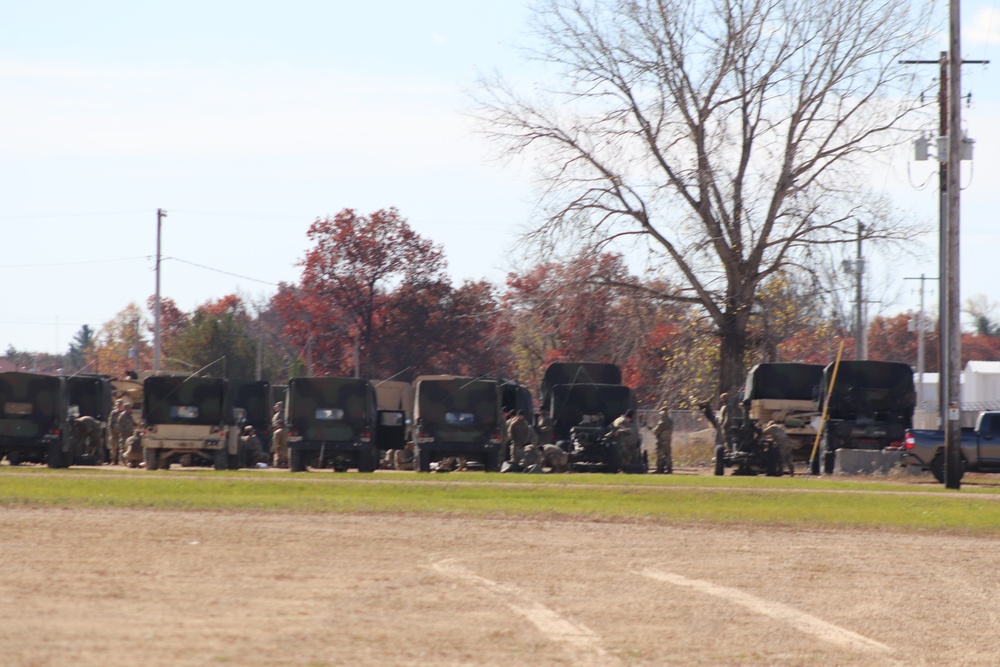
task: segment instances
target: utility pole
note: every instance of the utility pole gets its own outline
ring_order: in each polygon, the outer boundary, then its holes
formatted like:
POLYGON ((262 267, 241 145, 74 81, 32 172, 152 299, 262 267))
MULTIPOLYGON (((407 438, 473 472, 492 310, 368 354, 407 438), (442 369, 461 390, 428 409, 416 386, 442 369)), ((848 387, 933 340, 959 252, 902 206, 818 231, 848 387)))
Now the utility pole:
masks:
POLYGON ((167 214, 165 210, 157 208, 157 224, 156 247, 155 272, 154 318, 153 347, 153 371, 157 373, 160 369, 161 353, 161 292, 160 288, 161 282, 160 272, 161 260, 161 236, 162 220, 167 214))
POLYGON ((961 64, 986 64, 990 61, 963 61, 961 55, 960 22, 960 0, 951 0, 949 4, 949 52, 941 52, 939 61, 901 61, 913 64, 939 64, 941 81, 939 99, 941 117, 938 146, 940 201, 939 267, 941 286, 939 297, 940 307, 940 350, 941 368, 939 387, 941 423, 945 436, 945 486, 950 489, 960 489, 961 462, 960 443, 961 432, 960 409, 961 340, 959 267, 960 263, 959 242, 960 220, 960 165, 964 140, 961 131, 961 64))
POLYGON ((961 464, 960 379, 961 340, 960 283, 960 165, 962 144, 961 123, 961 67, 960 0, 950 0, 949 45, 948 129, 947 172, 948 201, 945 262, 946 281, 941 291, 946 297, 946 309, 941 313, 948 325, 942 329, 946 332, 947 376, 945 395, 948 417, 945 429, 945 486, 950 489, 960 489, 961 464))
POLYGON ((862 239, 864 228, 863 224, 858 223, 857 244, 857 256, 855 264, 856 280, 856 360, 865 360, 867 356, 864 310, 863 285, 864 261, 862 255, 862 239))

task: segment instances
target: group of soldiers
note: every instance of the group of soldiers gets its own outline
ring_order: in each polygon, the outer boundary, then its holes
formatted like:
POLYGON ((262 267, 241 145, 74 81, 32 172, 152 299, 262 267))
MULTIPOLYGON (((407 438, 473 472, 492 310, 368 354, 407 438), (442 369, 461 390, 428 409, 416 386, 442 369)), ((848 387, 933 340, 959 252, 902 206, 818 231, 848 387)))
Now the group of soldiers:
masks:
POLYGON ((132 404, 119 399, 109 414, 108 421, 108 463, 112 465, 125 465, 135 468, 139 466, 143 459, 141 439, 141 428, 135 417, 132 404))

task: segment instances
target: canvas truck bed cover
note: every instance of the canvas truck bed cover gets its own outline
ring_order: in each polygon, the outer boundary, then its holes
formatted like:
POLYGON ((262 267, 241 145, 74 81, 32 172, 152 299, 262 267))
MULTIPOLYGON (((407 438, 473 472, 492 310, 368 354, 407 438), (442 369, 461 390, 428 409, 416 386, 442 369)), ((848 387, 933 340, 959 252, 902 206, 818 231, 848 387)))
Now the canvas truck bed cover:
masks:
POLYGON ((218 378, 171 376, 149 376, 144 380, 143 391, 143 417, 147 424, 197 425, 202 426, 214 425, 231 421, 231 415, 226 415, 226 381, 218 378))
POLYGON ((351 440, 363 429, 374 425, 375 401, 373 385, 366 379, 327 377, 300 377, 290 379, 287 394, 289 420, 291 428, 308 441, 334 441, 341 442, 351 440))
POLYGON ((824 371, 823 387, 824 395, 820 398, 825 401, 825 392, 830 392, 829 415, 832 419, 852 419, 858 416, 868 416, 878 414, 901 417, 906 421, 912 419, 916 399, 912 368, 906 363, 878 361, 842 361, 837 371, 835 385, 829 390, 830 384, 833 379, 834 365, 829 365, 824 371))
POLYGON ((436 439, 449 442, 476 442, 485 438, 499 426, 499 397, 498 384, 496 380, 449 376, 418 377, 416 384, 416 395, 415 418, 420 420, 422 428, 430 432, 436 439))
POLYGON ((823 380, 824 366, 818 364, 796 363, 763 363, 755 366, 749 371, 747 378, 744 399, 748 401, 766 399, 808 401, 817 401, 819 387, 823 380))

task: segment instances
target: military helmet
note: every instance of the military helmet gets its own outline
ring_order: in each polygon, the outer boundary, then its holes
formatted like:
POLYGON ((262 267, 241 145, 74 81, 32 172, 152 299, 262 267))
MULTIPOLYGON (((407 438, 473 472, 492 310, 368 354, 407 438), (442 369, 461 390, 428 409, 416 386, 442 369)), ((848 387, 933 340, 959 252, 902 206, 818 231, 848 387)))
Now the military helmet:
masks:
POLYGON ((245 434, 250 434, 254 432, 254 427, 251 425, 247 425, 243 430, 245 434))

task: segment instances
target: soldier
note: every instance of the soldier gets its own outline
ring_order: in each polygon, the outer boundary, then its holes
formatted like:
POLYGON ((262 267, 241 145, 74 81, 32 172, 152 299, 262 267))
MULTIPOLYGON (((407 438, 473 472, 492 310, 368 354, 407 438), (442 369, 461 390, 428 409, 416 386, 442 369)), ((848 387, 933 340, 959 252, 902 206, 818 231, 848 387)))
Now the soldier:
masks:
POLYGON ((92 456, 96 458, 98 463, 103 463, 106 451, 103 430, 99 421, 91 416, 81 416, 73 419, 72 424, 71 436, 76 446, 76 451, 82 455, 88 457, 92 456))
POLYGON ((247 462, 249 466, 260 467, 267 467, 267 455, 263 452, 263 448, 261 442, 252 425, 247 425, 244 429, 244 434, 240 439, 241 445, 246 453, 247 462))
POLYGON ((274 404, 272 419, 272 446, 273 458, 272 463, 275 468, 288 468, 288 432, 286 428, 284 414, 284 407, 282 402, 278 402, 274 404))
POLYGON ((124 411, 123 400, 119 399, 115 402, 115 406, 109 414, 108 424, 109 448, 109 463, 113 465, 118 465, 120 460, 123 449, 123 440, 118 425, 119 418, 124 411))
POLYGON ((612 425, 611 433, 618 445, 620 464, 623 467, 639 462, 640 458, 639 449, 640 438, 638 429, 633 420, 633 410, 629 409, 615 420, 612 425))
POLYGON ((505 455, 505 460, 510 461, 510 425, 514 417, 514 414, 511 408, 507 406, 502 406, 501 429, 501 437, 503 444, 505 455))
POLYGON ((569 472, 569 455, 565 450, 554 444, 548 443, 539 445, 529 445, 525 447, 524 458, 525 472, 544 472, 545 467, 554 473, 562 473, 569 472))
POLYGON ((718 415, 719 432, 726 450, 732 452, 732 440, 731 436, 732 418, 731 412, 728 403, 728 393, 722 393, 719 397, 720 408, 718 415))
POLYGON ((390 450, 391 454, 390 461, 390 467, 395 470, 415 470, 414 444, 411 442, 407 442, 402 450, 390 450))
POLYGON ((667 406, 661 406, 659 412, 659 420, 652 430, 656 438, 656 474, 672 474, 672 443, 673 421, 670 417, 667 406))
POLYGON ((552 442, 552 438, 553 428, 551 419, 540 409, 535 412, 535 427, 540 442, 544 444, 552 442))
POLYGON ((513 467, 520 468, 523 466, 524 448, 529 445, 538 445, 538 437, 533 427, 527 422, 525 414, 523 410, 518 410, 513 418, 509 423, 508 431, 511 442, 511 463, 513 467))
POLYGON ((123 461, 131 468, 138 468, 143 460, 143 449, 141 437, 141 428, 135 427, 131 435, 125 440, 125 451, 123 454, 123 461))
MULTIPOLYGON (((128 446, 126 440, 132 436, 135 431, 137 426, 133 412, 131 403, 125 403, 123 407, 122 413, 118 416, 116 424, 120 446, 123 450, 128 446)), ((138 461, 142 461, 142 453, 140 447, 138 461)), ((125 455, 122 451, 119 460, 125 455)))
POLYGON ((762 433, 764 437, 769 437, 777 447, 779 455, 778 462, 778 475, 786 465, 790 476, 794 476, 794 463, 792 455, 793 446, 783 427, 773 420, 769 421, 762 433))

